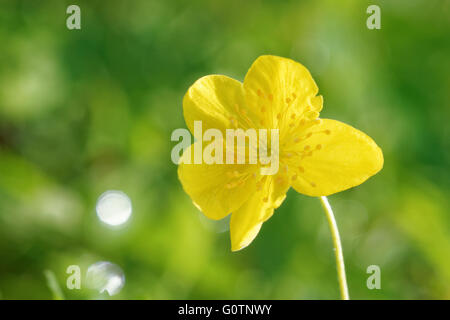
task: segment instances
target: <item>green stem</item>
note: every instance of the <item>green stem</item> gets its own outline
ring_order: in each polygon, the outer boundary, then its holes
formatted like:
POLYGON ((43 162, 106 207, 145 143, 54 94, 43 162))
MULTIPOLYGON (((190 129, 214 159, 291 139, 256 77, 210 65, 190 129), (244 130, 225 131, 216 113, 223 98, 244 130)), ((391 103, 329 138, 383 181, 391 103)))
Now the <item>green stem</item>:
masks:
POLYGON ((56 277, 53 271, 49 270, 44 270, 44 274, 47 280, 47 283, 49 288, 53 295, 54 300, 64 300, 64 296, 60 286, 59 285, 56 277))
POLYGON ((334 215, 331 207, 326 196, 321 196, 320 200, 326 214, 329 225, 331 232, 335 254, 336 260, 338 280, 340 289, 341 299, 344 300, 350 300, 349 296, 346 277, 342 246, 341 243, 338 229, 334 215))

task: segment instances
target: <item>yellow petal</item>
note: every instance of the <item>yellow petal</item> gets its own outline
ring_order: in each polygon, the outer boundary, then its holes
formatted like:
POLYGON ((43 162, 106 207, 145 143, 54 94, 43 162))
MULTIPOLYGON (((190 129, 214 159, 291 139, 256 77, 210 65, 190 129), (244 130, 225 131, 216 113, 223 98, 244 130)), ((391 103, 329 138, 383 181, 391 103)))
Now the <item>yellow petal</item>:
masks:
POLYGON ((226 128, 244 128, 253 127, 253 124, 249 118, 252 116, 248 114, 245 100, 243 87, 241 82, 225 76, 219 75, 210 75, 201 78, 194 83, 188 90, 183 99, 183 110, 186 123, 191 132, 194 133, 194 121, 202 121, 202 126, 204 131, 211 128, 218 129, 224 134, 226 128))
POLYGON ((280 129, 280 137, 282 137, 291 123, 302 118, 317 118, 318 113, 322 108, 322 97, 316 97, 318 90, 317 86, 308 70, 301 64, 289 59, 280 57, 267 55, 268 56, 261 56, 253 63, 246 76, 244 82, 244 86, 248 108, 254 112, 263 116, 267 127, 280 129))
POLYGON ((252 174, 257 171, 257 165, 241 164, 208 164, 204 162, 201 164, 194 164, 194 149, 199 143, 195 143, 185 150, 178 166, 178 175, 184 190, 191 198, 196 206, 208 217, 212 219, 221 219, 232 212, 238 209, 250 196, 256 189, 256 182, 252 174), (189 160, 190 164, 185 163, 189 160))
POLYGON ((290 153, 296 155, 288 160, 289 166, 292 170, 296 171, 297 177, 292 183, 293 188, 299 192, 311 196, 326 196, 359 185, 382 169, 383 163, 383 155, 381 150, 371 138, 362 132, 350 126, 338 121, 325 119, 319 119, 317 123, 301 133, 302 137, 300 142, 290 145, 290 153))
POLYGON ((251 243, 258 233, 263 223, 272 216, 274 209, 278 208, 286 197, 286 193, 289 186, 284 181, 277 180, 278 176, 264 176, 261 184, 246 202, 236 211, 231 214, 230 231, 232 251, 237 251, 243 249, 251 243))

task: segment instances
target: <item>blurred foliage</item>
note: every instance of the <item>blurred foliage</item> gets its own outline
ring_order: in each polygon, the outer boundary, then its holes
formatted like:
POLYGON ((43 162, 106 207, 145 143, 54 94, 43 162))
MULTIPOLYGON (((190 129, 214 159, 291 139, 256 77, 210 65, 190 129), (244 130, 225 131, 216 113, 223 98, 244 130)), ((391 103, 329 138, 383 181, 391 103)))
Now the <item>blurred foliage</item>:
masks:
POLYGON ((319 201, 290 191, 284 204, 267 223, 249 248, 232 254, 225 222, 212 222, 201 216, 181 187, 170 159, 172 129, 184 127, 181 100, 189 85, 203 75, 220 73, 242 80, 250 64, 261 54, 272 54, 293 58, 309 68, 325 99, 322 117, 342 120, 369 134, 384 150, 385 168, 362 186, 330 197, 342 235, 351 297, 358 299, 450 299, 449 167, 450 159, 450 107, 450 2, 445 0, 349 1, 268 1, 262 0, 190 1, 93 1, 35 1, 1 0, 0 7, 0 297, 4 299, 109 298, 88 290, 67 290, 67 266, 80 265, 83 277, 89 265, 102 259, 119 265, 125 273, 126 284, 116 299, 206 298, 281 299, 334 299, 339 297, 331 238, 319 201), (97 220, 94 205, 100 193, 111 189, 124 190, 132 199, 134 211, 131 220, 122 228, 110 229, 97 220), (66 7, 74 2, 82 8, 82 29, 70 31, 66 28, 66 7), (382 30, 366 29, 367 6, 375 3, 381 7, 382 30), (381 266, 381 290, 366 289, 366 268, 372 264, 381 266))

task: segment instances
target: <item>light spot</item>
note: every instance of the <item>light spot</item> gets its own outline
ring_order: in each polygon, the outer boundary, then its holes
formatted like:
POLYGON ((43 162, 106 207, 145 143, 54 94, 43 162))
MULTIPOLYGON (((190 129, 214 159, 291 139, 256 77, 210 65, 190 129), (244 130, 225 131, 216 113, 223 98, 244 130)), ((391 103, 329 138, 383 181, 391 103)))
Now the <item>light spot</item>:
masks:
POLYGON ((96 290, 100 293, 107 292, 111 296, 118 294, 123 287, 125 283, 125 277, 123 272, 120 267, 110 262, 104 261, 99 262, 95 263, 88 267, 86 278, 87 286, 92 289, 96 290))
POLYGON ((126 222, 130 217, 132 213, 132 206, 130 198, 124 193, 120 191, 111 190, 103 193, 98 199, 96 206, 96 212, 99 219, 103 222, 109 225, 116 226, 120 225, 126 222))

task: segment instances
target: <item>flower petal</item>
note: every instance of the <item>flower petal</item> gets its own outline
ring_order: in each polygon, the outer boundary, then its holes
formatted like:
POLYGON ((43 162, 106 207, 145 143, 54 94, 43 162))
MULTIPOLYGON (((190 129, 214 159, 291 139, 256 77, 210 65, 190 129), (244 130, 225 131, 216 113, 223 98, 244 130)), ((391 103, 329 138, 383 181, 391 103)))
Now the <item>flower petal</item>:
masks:
POLYGON ((248 108, 256 114, 260 114, 264 119, 266 126, 280 129, 280 137, 282 137, 285 130, 292 121, 297 121, 302 118, 317 118, 318 114, 322 108, 322 97, 316 97, 318 90, 317 86, 308 70, 301 64, 289 59, 270 55, 261 56, 253 63, 246 76, 244 82, 244 86, 248 108))
POLYGON ((191 198, 196 206, 208 217, 212 219, 222 219, 227 215, 241 207, 256 189, 256 182, 252 175, 257 169, 257 165, 241 164, 208 164, 204 162, 201 164, 194 164, 194 146, 198 146, 197 142, 185 150, 180 160, 178 168, 178 175, 184 190, 191 198))
POLYGON ((338 121, 325 119, 320 119, 304 133, 303 139, 299 143, 289 146, 292 148, 291 153, 296 155, 289 160, 289 167, 296 172, 297 178, 292 183, 293 188, 300 193, 312 196, 326 196, 359 185, 382 169, 383 163, 383 155, 381 150, 371 138, 362 132, 350 126, 338 121))
POLYGON ((243 205, 243 206, 231 214, 230 231, 232 251, 237 251, 243 249, 251 243, 257 235, 263 223, 271 217, 275 209, 281 205, 285 198, 289 186, 281 181, 277 181, 277 177, 271 176, 264 176, 262 184, 243 205))
POLYGON ((194 83, 188 90, 183 99, 183 108, 185 121, 190 130, 194 135, 194 121, 202 121, 203 131, 212 128, 221 130, 224 134, 226 128, 246 128, 248 125, 243 118, 243 112, 245 115, 245 100, 243 87, 241 82, 225 76, 219 75, 210 75, 201 78, 194 83))

